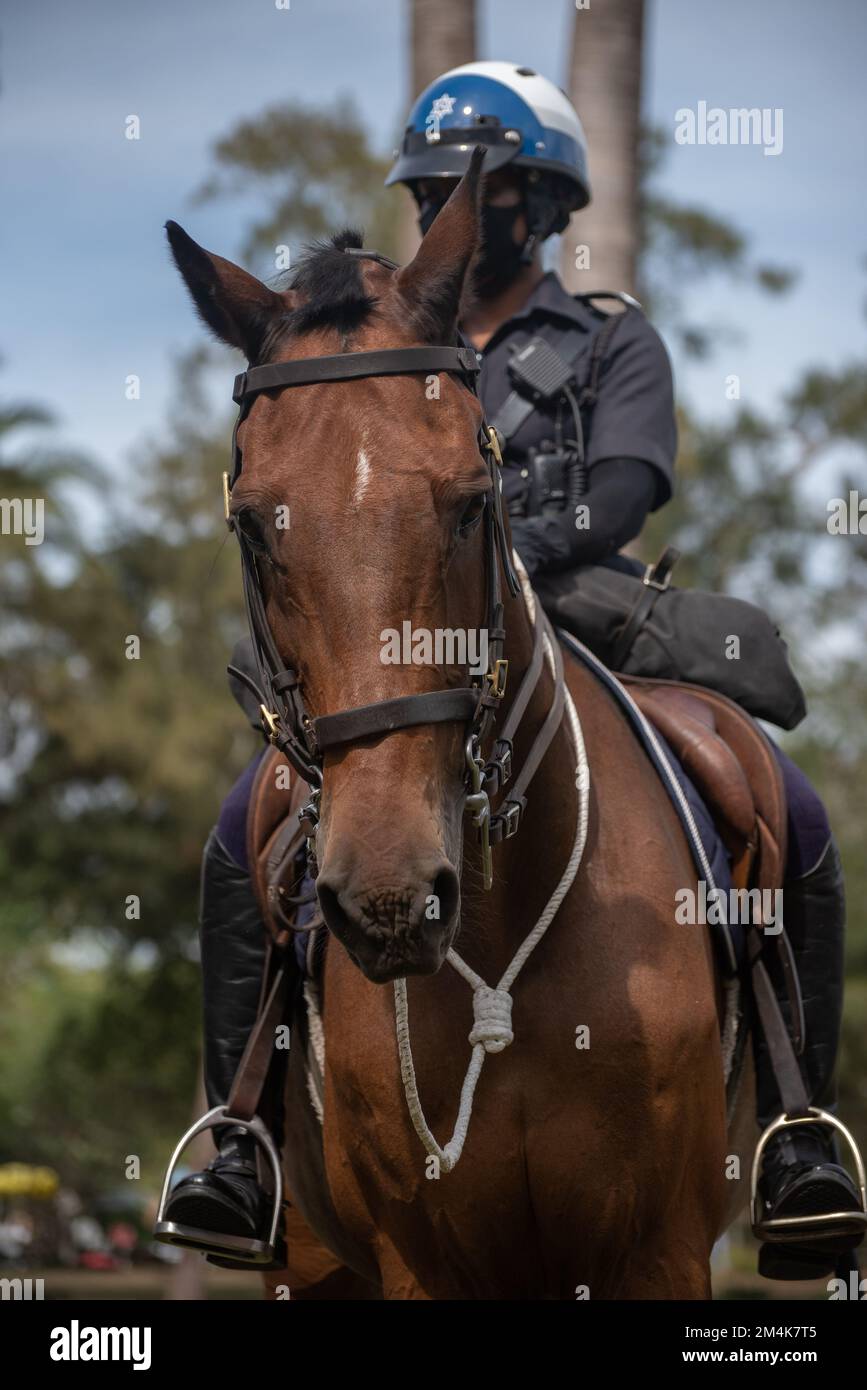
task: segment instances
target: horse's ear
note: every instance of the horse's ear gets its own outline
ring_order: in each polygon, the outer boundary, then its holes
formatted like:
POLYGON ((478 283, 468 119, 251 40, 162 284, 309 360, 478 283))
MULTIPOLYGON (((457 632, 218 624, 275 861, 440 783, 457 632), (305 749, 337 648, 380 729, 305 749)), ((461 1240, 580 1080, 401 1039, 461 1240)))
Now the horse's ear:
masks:
POLYGON ((482 165, 486 151, 485 146, 476 146, 472 153, 467 171, 431 225, 415 257, 396 277, 396 289, 408 309, 414 325, 424 340, 446 344, 453 340, 460 314, 460 308, 468 271, 480 247, 480 204, 482 184, 482 165))
POLYGON ((231 262, 207 251, 196 243, 176 222, 168 221, 166 231, 173 257, 202 321, 223 343, 242 349, 250 362, 255 362, 269 333, 281 319, 285 318, 290 306, 286 299, 231 262))

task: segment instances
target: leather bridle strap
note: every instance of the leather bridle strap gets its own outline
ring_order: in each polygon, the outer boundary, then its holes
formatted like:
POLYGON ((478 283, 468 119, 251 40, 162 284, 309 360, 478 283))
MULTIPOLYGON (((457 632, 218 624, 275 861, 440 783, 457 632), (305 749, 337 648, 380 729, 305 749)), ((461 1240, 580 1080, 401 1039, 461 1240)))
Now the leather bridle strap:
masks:
POLYGON ((239 405, 255 393, 288 386, 326 383, 357 378, 424 372, 434 374, 445 371, 472 376, 480 371, 480 356, 474 349, 448 346, 430 346, 341 354, 273 363, 249 369, 235 378, 233 400, 239 405))
POLYGON ((537 615, 534 625, 534 642, 530 661, 511 704, 508 716, 496 740, 494 751, 485 768, 485 786, 491 793, 496 792, 511 776, 511 761, 514 739, 524 714, 538 682, 542 667, 544 628, 537 615))
POLYGON ((537 615, 537 627, 543 635, 548 634, 554 668, 554 692, 552 702, 544 722, 532 745, 510 792, 491 819, 490 836, 492 844, 498 843, 516 833, 526 804, 526 793, 530 783, 549 748, 560 725, 565 699, 565 684, 561 649, 546 617, 537 615))
POLYGON ((313 719, 313 726, 317 747, 321 753, 348 743, 418 725, 445 722, 469 722, 478 708, 481 693, 480 689, 467 687, 425 693, 386 700, 313 719))

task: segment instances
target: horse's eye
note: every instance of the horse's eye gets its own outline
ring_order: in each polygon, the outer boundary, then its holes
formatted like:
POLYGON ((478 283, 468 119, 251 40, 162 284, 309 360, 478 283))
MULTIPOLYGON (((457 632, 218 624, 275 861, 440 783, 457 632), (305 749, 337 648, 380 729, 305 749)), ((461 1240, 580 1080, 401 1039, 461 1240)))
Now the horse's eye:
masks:
POLYGON ((472 499, 464 510, 457 528, 457 532, 460 537, 465 537, 471 534, 477 527, 483 514, 487 498, 487 492, 481 492, 472 499))
POLYGON ((234 515, 235 524, 239 529, 244 539, 256 553, 267 554, 269 548, 262 521, 256 512, 250 508, 243 508, 234 515))

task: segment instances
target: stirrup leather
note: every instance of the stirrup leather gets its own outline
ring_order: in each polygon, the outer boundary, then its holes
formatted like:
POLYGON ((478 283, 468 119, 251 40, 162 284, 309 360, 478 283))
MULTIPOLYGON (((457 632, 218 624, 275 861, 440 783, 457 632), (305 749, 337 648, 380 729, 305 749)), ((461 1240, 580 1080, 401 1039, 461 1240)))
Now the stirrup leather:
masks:
POLYGON ((212 1254, 253 1265, 267 1265, 273 1261, 277 1251, 278 1231, 283 1204, 283 1185, 280 1161, 274 1142, 267 1128, 259 1116, 244 1121, 230 1114, 227 1105, 214 1107, 191 1126, 180 1140, 173 1153, 166 1172, 154 1228, 154 1237, 166 1244, 196 1249, 208 1255, 212 1254), (239 1128, 252 1135, 265 1151, 272 1171, 274 1185, 272 1217, 267 1241, 214 1232, 165 1220, 165 1211, 171 1192, 173 1176, 179 1160, 187 1145, 200 1133, 226 1124, 239 1128))
POLYGON ((864 1233, 867 1229, 867 1182, 863 1160, 853 1135, 841 1121, 822 1109, 810 1107, 805 1115, 791 1118, 784 1114, 771 1123, 763 1133, 757 1146, 752 1166, 750 1203, 752 1231, 757 1238, 775 1243, 788 1242, 801 1243, 813 1241, 817 1236, 837 1237, 864 1233), (783 1130, 797 1126, 821 1124, 841 1134, 847 1144, 854 1162, 861 1205, 858 1211, 842 1211, 790 1217, 767 1218, 762 1216, 762 1200, 759 1187, 763 1154, 770 1139, 783 1130))

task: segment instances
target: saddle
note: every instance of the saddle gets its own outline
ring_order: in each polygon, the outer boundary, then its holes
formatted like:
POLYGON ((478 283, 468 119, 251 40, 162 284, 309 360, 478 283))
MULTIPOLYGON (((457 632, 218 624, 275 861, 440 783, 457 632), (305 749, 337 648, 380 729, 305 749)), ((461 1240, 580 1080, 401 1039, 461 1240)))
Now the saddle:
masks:
MULTIPOLYGON (((703 798, 731 860, 732 885, 737 890, 759 889, 759 903, 763 902, 763 890, 781 889, 785 872, 787 844, 787 805, 782 775, 769 739, 752 717, 726 696, 699 685, 633 676, 618 677, 637 705, 670 746, 703 798)), ((785 928, 772 939, 790 1008, 790 1026, 783 1021, 766 968, 765 945, 760 930, 749 930, 746 941, 752 988, 779 1083, 783 1075, 786 1096, 797 1098, 803 1090, 794 1056, 802 1054, 805 1040, 802 1002, 797 968, 785 928)), ((754 911, 753 928, 762 928, 761 909, 754 911)))
POLYGON ((781 887, 785 869, 787 832, 786 801, 781 772, 769 740, 754 719, 727 697, 693 684, 633 676, 620 676, 635 702, 672 749, 705 802, 732 861, 732 880, 735 888, 775 889, 781 887))

